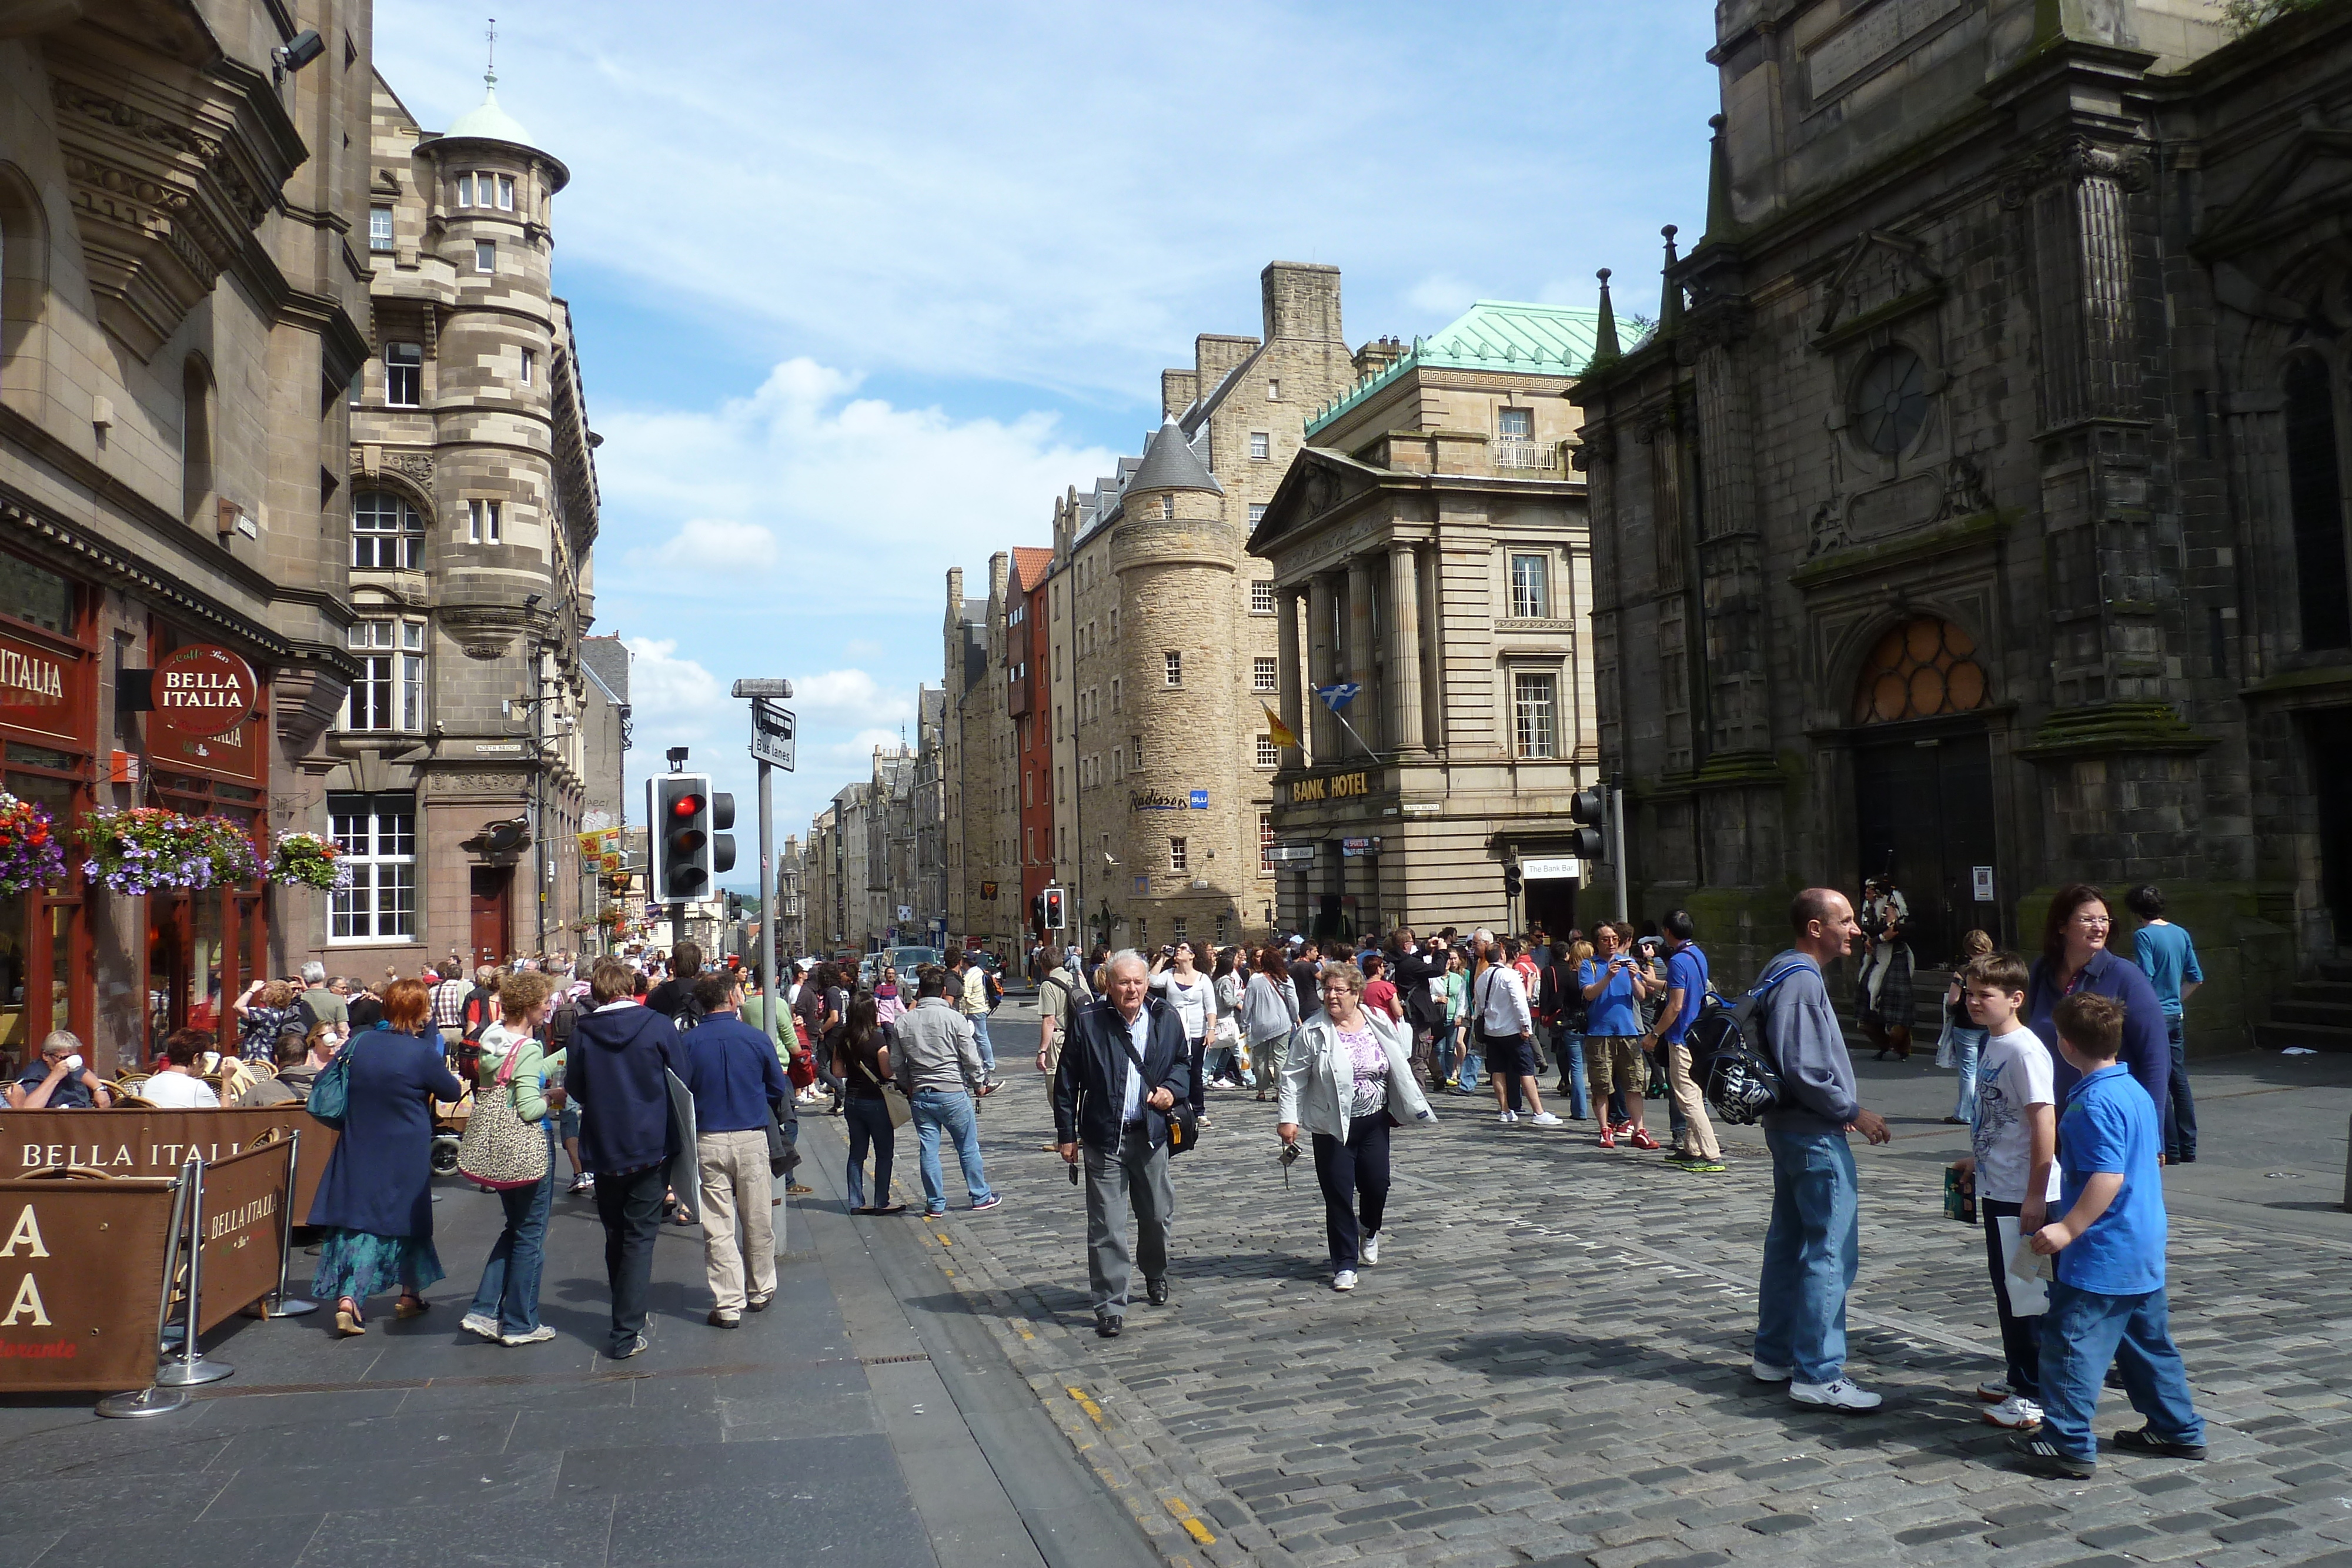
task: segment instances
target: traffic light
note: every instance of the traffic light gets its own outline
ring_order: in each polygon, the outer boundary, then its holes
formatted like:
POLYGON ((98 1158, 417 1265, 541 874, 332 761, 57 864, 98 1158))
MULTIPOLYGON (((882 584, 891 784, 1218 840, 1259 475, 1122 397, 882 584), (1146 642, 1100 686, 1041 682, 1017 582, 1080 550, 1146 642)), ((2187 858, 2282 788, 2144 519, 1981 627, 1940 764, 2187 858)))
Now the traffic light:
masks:
POLYGON ((732 836, 722 830, 732 826, 734 816, 732 797, 711 792, 708 775, 676 773, 656 776, 648 782, 648 814, 653 852, 652 895, 660 902, 680 902, 709 897, 713 876, 731 870, 735 860, 732 836))
POLYGON ((1516 862, 1508 862, 1505 868, 1504 883, 1507 898, 1515 899, 1520 895, 1524 885, 1520 866, 1516 862))
POLYGON ((1570 804, 1570 814, 1573 821, 1583 825, 1573 831, 1572 837, 1575 855, 1588 862, 1607 860, 1607 792, 1597 785, 1573 795, 1570 804))
POLYGON ((1066 930, 1066 898, 1064 890, 1058 886, 1047 886, 1040 895, 1043 907, 1043 925, 1045 930, 1066 930))

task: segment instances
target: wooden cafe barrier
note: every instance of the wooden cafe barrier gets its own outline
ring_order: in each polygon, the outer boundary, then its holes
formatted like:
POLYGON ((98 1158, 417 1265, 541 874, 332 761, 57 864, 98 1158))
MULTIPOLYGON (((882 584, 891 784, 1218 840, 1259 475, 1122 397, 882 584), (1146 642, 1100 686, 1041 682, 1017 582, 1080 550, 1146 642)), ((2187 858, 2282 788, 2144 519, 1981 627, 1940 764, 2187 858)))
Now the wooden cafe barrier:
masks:
POLYGON ((0 1122, 0 1179, 60 1167, 84 1167, 110 1176, 175 1178, 189 1158, 219 1161, 250 1147, 272 1130, 300 1134, 291 1223, 302 1224, 338 1135, 295 1103, 266 1107, 179 1111, 142 1108, 9 1112, 0 1122))

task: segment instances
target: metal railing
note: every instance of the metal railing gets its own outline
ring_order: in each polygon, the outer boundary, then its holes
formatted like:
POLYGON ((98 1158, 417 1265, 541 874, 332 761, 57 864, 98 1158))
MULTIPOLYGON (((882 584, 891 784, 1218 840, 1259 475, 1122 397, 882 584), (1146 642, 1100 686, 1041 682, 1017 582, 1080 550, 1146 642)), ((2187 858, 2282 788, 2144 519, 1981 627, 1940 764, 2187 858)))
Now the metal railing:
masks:
POLYGON ((1558 466, 1559 454, 1555 444, 1516 436, 1497 436, 1490 444, 1493 465, 1496 468, 1549 470, 1558 466))

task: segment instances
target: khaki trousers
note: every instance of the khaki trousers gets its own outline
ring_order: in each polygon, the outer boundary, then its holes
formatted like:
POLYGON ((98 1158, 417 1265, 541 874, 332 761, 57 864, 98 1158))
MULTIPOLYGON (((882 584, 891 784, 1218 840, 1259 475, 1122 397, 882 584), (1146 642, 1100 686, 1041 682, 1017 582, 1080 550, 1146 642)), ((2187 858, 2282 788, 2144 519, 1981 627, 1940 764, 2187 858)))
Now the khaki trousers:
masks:
POLYGON ((1718 1161, 1722 1155, 1705 1108, 1704 1097, 1692 1077, 1692 1055, 1686 1044, 1663 1040, 1669 1092, 1685 1120, 1684 1153, 1718 1161))
POLYGON ((772 1205, 775 1184, 769 1168, 766 1129, 703 1134, 697 1142, 707 1277, 718 1311, 740 1313, 747 1306, 745 1260, 750 1260, 750 1294, 763 1299, 773 1294, 777 1286, 776 1252, 782 1239, 776 1229, 782 1209, 772 1205), (740 1249, 736 1234, 739 1209, 744 1234, 740 1249))

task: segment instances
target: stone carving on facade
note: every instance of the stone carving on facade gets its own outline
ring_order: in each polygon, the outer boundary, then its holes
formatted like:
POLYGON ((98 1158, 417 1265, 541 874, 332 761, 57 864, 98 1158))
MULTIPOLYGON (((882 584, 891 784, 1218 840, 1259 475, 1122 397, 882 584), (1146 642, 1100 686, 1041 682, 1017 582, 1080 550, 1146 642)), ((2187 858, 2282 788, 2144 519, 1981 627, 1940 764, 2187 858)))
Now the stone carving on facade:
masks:
POLYGON ((1828 334, 1842 323, 1853 321, 1887 306, 1915 297, 1924 303, 1939 293, 1944 280, 1929 261, 1926 246, 1916 241, 1890 232, 1872 230, 1856 238, 1825 288, 1824 311, 1815 333, 1828 334))
POLYGON ((436 772, 428 775, 433 792, 438 794, 511 794, 528 788, 530 776, 522 772, 436 772))
POLYGON ((520 607, 499 605, 445 606, 440 614, 441 626, 457 641, 469 658, 485 661, 502 658, 527 624, 527 618, 520 607))
POLYGON ((1993 504, 1985 486, 1981 471, 1969 456, 1960 454, 1945 465, 1942 505, 1936 520, 1968 517, 1991 510, 1993 504))
POLYGON ((2150 188, 2154 178, 2153 165, 2144 151, 2136 146, 2116 147, 2100 143, 2078 132, 2071 132, 2030 152, 2016 161, 1999 189, 2001 206, 2013 211, 2023 207, 2034 191, 2057 180, 2074 184, 2094 179, 2111 179, 2134 194, 2150 188))

